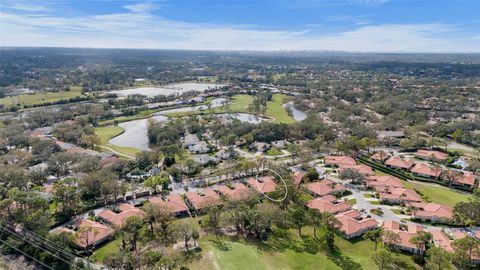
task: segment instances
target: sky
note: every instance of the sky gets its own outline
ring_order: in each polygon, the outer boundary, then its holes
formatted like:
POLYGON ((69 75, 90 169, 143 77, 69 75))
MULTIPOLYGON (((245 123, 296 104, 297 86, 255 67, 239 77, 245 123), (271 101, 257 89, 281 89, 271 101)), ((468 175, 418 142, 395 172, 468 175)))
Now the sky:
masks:
POLYGON ((213 50, 255 50, 266 51, 289 50, 328 50, 362 52, 480 52, 480 0, 155 0, 145 1, 123 0, 0 0, 0 46, 57 47, 126 48, 213 50))

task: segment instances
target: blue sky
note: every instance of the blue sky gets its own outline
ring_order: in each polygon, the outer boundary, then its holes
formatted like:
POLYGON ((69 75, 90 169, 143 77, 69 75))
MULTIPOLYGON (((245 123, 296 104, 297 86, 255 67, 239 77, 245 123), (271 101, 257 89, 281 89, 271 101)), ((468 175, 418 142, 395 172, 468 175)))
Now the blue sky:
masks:
POLYGON ((366 51, 451 52, 480 52, 480 0, 285 0, 173 0, 141 1, 93 0, 44 0, 40 1, 0 0, 0 46, 34 46, 120 48, 196 49, 218 50, 323 50, 366 51))

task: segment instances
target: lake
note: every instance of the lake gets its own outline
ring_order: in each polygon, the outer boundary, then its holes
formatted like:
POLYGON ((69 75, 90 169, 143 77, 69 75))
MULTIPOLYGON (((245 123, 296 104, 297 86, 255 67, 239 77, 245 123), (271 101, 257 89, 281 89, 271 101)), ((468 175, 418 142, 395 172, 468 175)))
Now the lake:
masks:
POLYGON ((143 87, 121 90, 115 90, 107 92, 109 93, 113 93, 119 96, 126 96, 134 94, 140 94, 149 97, 153 97, 159 95, 164 95, 181 94, 188 91, 197 91, 202 92, 206 90, 220 88, 226 85, 220 84, 198 83, 179 83, 177 84, 166 85, 161 87, 143 87))
POLYGON ((286 108, 290 108, 292 111, 292 117, 297 121, 302 121, 307 118, 307 114, 304 112, 295 108, 293 102, 291 101, 283 105, 285 109, 286 108))

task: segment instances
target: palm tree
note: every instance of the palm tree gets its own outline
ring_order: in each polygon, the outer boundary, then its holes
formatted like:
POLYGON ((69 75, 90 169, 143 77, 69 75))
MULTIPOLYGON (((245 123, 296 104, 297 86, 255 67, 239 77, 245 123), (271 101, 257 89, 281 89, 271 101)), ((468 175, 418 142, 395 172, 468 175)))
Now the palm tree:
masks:
POLYGON ((376 228, 378 229, 371 230, 365 233, 363 237, 364 239, 368 239, 374 242, 374 250, 377 251, 378 243, 381 240, 382 236, 382 228, 376 228))
POLYGON ((410 243, 415 244, 420 251, 420 255, 425 256, 425 252, 428 247, 429 243, 431 243, 433 238, 431 233, 422 231, 419 231, 415 236, 410 239, 410 243))

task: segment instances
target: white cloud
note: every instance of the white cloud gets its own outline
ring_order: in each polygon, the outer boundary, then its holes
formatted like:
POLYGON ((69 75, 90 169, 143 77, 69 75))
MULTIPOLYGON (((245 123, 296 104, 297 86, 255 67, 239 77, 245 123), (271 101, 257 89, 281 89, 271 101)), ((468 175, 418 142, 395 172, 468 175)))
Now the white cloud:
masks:
POLYGON ((124 8, 130 11, 137 13, 147 13, 151 11, 159 8, 159 5, 155 3, 149 2, 144 2, 146 3, 141 3, 129 5, 125 5, 124 8))
POLYGON ((51 46, 117 48, 143 48, 229 50, 331 50, 366 51, 480 51, 479 41, 470 36, 447 38, 450 33, 457 31, 453 26, 442 24, 398 24, 376 25, 361 25, 352 30, 333 34, 320 34, 308 31, 308 27, 303 31, 260 30, 252 26, 240 25, 196 24, 170 20, 149 13, 147 8, 135 7, 124 13, 70 17, 62 16, 7 13, 0 13, 0 46, 51 46))

